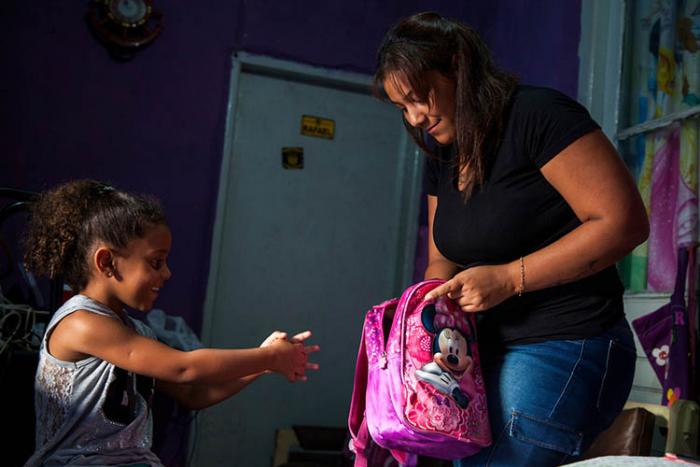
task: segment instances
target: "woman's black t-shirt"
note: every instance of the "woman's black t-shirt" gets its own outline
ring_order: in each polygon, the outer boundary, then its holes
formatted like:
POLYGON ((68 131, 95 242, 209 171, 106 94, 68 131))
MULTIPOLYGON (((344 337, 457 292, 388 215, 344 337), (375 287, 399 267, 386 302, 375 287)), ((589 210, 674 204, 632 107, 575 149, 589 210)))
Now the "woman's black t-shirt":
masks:
MULTIPOLYGON (((445 257, 464 268, 486 264, 504 264, 536 251, 552 243, 582 224, 563 198, 546 180, 539 169, 575 140, 600 128, 582 106, 556 90, 519 85, 512 98, 501 144, 494 157, 490 158, 484 183, 466 203, 457 188, 453 149, 449 146, 438 147, 436 158, 429 157, 426 163, 426 192, 438 198, 433 230, 436 246, 445 257)), ((623 316, 622 299, 623 288, 615 267, 611 267, 578 281, 516 296, 480 315, 480 341, 486 344, 539 342, 544 340, 585 338, 601 333, 623 316)))

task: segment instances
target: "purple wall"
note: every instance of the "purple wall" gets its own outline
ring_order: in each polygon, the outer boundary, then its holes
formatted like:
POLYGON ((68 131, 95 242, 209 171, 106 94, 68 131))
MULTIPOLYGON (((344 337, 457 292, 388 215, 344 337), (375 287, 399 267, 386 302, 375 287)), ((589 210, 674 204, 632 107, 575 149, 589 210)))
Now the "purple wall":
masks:
POLYGON ((580 0, 496 0, 473 2, 398 0, 311 3, 273 0, 206 0, 195 3, 155 0, 155 7, 164 13, 164 32, 154 43, 128 63, 115 63, 89 33, 84 20, 88 2, 5 0, 0 5, 2 76, 0 84, 0 185, 37 191, 72 178, 90 177, 109 181, 124 189, 154 194, 162 200, 169 215, 174 237, 174 247, 170 262, 174 275, 157 304, 169 313, 182 315, 197 331, 200 327, 208 267, 225 123, 231 53, 241 50, 322 66, 371 73, 374 65, 374 52, 385 30, 399 18, 428 8, 472 24, 484 36, 501 65, 519 74, 524 82, 548 85, 575 96, 577 83, 580 0))

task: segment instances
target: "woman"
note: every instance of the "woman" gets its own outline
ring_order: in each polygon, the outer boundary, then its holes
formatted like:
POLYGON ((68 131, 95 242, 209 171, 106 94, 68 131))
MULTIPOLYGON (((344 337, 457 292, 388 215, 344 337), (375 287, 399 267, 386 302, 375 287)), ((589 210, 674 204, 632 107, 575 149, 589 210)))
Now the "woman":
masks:
POLYGON ((424 277, 448 280, 427 298, 448 295, 466 312, 479 312, 479 335, 494 444, 471 458, 455 461, 455 465, 558 465, 574 459, 615 419, 628 396, 634 374, 635 353, 632 335, 623 311, 622 286, 613 265, 649 235, 645 209, 632 179, 615 150, 583 107, 555 90, 518 85, 514 77, 495 68, 487 48, 473 29, 433 13, 421 13, 401 21, 387 33, 379 50, 375 84, 402 112, 405 125, 416 142, 430 155, 426 163, 429 227, 428 264, 424 277))

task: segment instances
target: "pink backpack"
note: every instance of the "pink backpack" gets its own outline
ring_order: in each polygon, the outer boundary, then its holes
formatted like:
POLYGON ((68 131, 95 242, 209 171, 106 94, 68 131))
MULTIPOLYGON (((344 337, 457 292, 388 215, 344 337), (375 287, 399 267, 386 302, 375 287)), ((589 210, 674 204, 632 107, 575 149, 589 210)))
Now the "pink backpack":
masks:
POLYGON ((352 449, 355 453, 355 466, 367 466, 371 440, 389 450, 402 465, 415 466, 419 455, 451 460, 472 455, 492 442, 486 400, 477 347, 474 315, 462 312, 454 302, 444 297, 428 302, 423 301, 424 296, 444 281, 428 280, 411 286, 397 299, 392 299, 374 307, 366 313, 358 356, 349 419, 352 449))

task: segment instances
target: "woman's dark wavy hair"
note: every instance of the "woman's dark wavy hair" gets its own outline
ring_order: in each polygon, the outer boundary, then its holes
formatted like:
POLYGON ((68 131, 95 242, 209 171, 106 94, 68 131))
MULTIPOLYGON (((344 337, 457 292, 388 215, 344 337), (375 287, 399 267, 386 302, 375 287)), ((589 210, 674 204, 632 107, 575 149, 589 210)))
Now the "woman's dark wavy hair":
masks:
POLYGON ((96 244, 101 241, 115 249, 126 248, 130 240, 143 237, 149 227, 167 224, 164 212, 157 200, 120 191, 107 184, 92 180, 80 180, 69 182, 41 194, 32 207, 24 242, 24 260, 28 269, 38 274, 54 278, 60 277, 77 293, 87 285, 90 275, 89 259, 96 244))
MULTIPOLYGON (((456 87, 455 98, 456 152, 458 156, 455 163, 458 168, 467 167, 466 174, 465 200, 471 196, 475 188, 483 184, 488 158, 499 146, 502 136, 506 111, 512 94, 517 84, 517 79, 512 75, 497 68, 486 45, 473 29, 457 21, 447 19, 434 12, 423 12, 404 19, 390 29, 384 38, 377 52, 377 68, 374 78, 374 91, 379 96, 384 96, 383 87, 385 79, 405 81, 419 100, 428 102, 431 89, 426 77, 428 71, 436 71, 454 80, 456 87)), ((426 153, 433 155, 426 143, 422 129, 413 127, 404 119, 404 124, 414 140, 426 153)))

